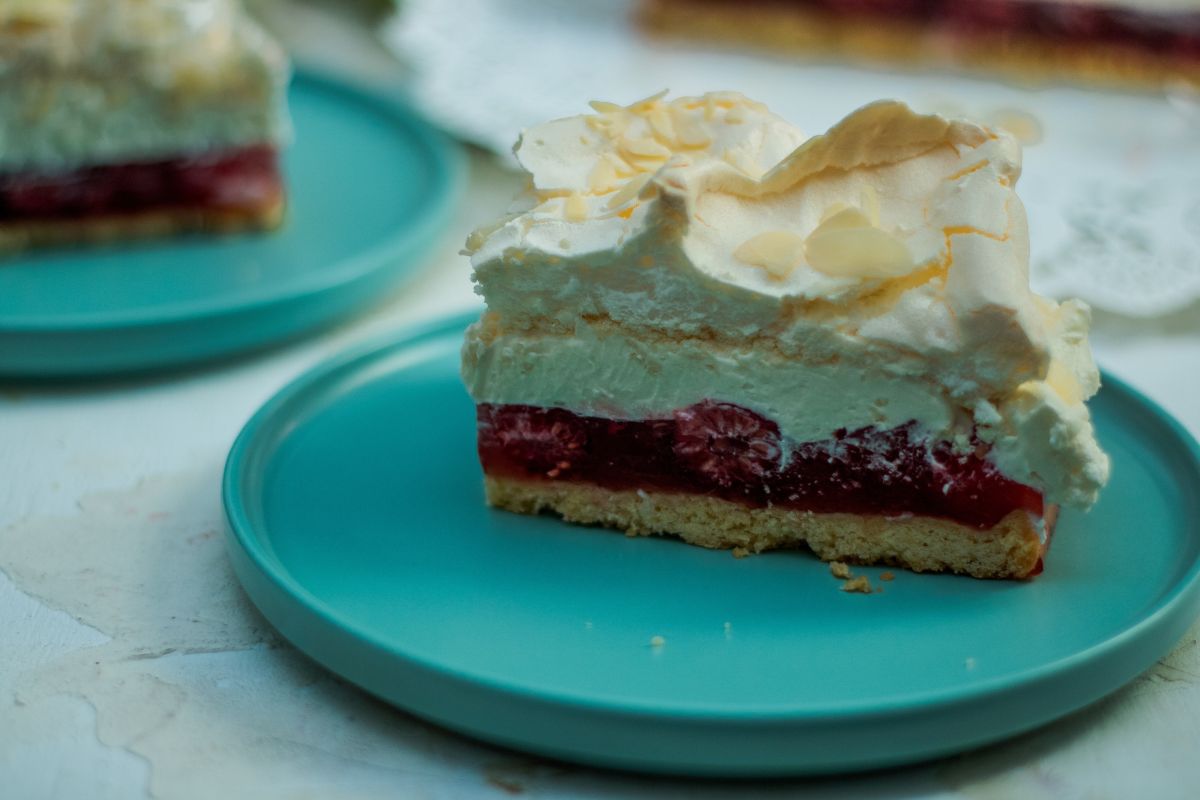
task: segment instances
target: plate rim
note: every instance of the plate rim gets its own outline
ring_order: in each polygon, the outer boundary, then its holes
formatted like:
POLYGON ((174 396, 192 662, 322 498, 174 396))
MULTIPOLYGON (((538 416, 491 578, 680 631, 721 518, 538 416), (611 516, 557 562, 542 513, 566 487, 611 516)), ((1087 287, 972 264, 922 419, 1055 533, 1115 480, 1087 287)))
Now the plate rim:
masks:
MULTIPOLYGON (((375 270, 395 254, 432 235, 449 219, 466 184, 466 157, 462 150, 397 93, 301 65, 294 70, 289 91, 298 84, 306 84, 385 114, 419 143, 434 171, 446 179, 435 183, 435 190, 427 196, 414 220, 398 228, 365 250, 332 262, 328 267, 310 272, 283 292, 272 286, 264 286, 231 304, 220 298, 174 301, 159 306, 88 312, 65 317, 41 315, 8 319, 0 314, 0 335, 75 335, 89 332, 106 333, 198 322, 259 311, 277 305, 295 303, 350 283, 375 270)), ((85 247, 75 251, 86 259, 91 251, 85 247)))
MULTIPOLYGON (((1118 658, 1143 639, 1157 634, 1200 599, 1200 554, 1136 621, 1116 634, 1068 656, 1011 675, 995 677, 966 686, 915 692, 888 698, 819 705, 718 705, 658 703, 652 700, 613 700, 553 689, 537 689, 454 668, 408 652, 379 639, 313 595, 266 551, 241 498, 243 481, 260 448, 279 440, 273 434, 277 416, 343 371, 385 357, 389 353, 460 332, 479 317, 479 309, 446 316, 370 338, 299 375, 274 394, 251 416, 233 443, 223 471, 221 493, 225 511, 227 545, 241 548, 261 577, 324 624, 335 627, 390 658, 402 660, 407 666, 521 701, 549 704, 564 709, 622 717, 651 717, 660 721, 703 722, 723 724, 857 722, 874 718, 894 718, 914 713, 937 713, 961 704, 995 701, 1011 693, 1062 678, 1097 660, 1118 658)), ((1128 396, 1168 429, 1200 476, 1200 445, 1182 424, 1152 399, 1110 373, 1102 371, 1102 383, 1128 396)), ((1098 699, 1120 687, 1123 682, 1094 697, 1098 699)), ((1200 540, 1200 522, 1194 534, 1200 540)))

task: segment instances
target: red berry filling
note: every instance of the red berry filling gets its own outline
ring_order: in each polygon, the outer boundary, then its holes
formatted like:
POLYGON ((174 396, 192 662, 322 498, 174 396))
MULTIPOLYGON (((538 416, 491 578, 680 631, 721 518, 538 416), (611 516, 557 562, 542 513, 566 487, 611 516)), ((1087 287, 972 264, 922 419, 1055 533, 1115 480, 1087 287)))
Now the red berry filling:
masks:
POLYGON ((950 443, 921 437, 914 421, 891 429, 838 430, 831 439, 803 443, 785 442, 774 422, 735 404, 706 401, 675 411, 671 418, 628 421, 579 416, 559 408, 482 404, 477 407, 479 455, 488 474, 522 478, 582 481, 613 489, 647 489, 711 495, 759 507, 774 505, 811 511, 936 516, 988 529, 1013 510, 1022 509, 1041 516, 1044 502, 1039 491, 1006 478, 986 458, 986 446, 977 442, 973 451, 957 453, 950 443))
POLYGON ((218 210, 254 210, 274 203, 283 190, 274 147, 263 145, 231 151, 166 160, 89 167, 59 173, 0 173, 0 221, 29 220, 64 220, 178 208, 198 208, 218 210))

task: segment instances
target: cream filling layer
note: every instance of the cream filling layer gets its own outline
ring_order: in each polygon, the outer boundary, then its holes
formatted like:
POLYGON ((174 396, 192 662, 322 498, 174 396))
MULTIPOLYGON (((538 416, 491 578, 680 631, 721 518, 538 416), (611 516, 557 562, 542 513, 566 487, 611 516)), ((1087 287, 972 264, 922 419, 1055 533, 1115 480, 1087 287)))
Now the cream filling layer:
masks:
POLYGON ((915 420, 926 435, 970 449, 972 431, 993 445, 990 457, 1007 476, 1043 491, 1049 502, 1089 505, 1107 476, 1108 463, 1093 439, 1084 407, 1068 403, 1046 382, 1030 382, 1008 397, 966 405, 952 398, 940 383, 917 376, 891 374, 843 360, 804 363, 761 344, 717 344, 701 338, 672 339, 640 338, 612 324, 579 323, 573 335, 498 332, 485 321, 470 328, 463 349, 463 378, 475 402, 564 408, 581 415, 623 419, 663 418, 675 410, 704 400, 737 403, 774 421, 785 438, 798 442, 830 439, 838 429, 892 428, 915 420))

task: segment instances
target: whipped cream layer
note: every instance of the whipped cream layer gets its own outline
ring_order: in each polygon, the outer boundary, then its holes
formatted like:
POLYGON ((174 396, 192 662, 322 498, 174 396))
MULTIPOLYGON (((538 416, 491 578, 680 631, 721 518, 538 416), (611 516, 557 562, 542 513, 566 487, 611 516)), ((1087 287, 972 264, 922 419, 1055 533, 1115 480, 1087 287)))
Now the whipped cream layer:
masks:
POLYGON ((1020 172, 1020 149, 1011 137, 965 122, 916 114, 898 102, 878 103, 859 109, 824 135, 809 138, 753 101, 729 92, 666 102, 658 96, 625 107, 596 103, 597 114, 560 120, 525 131, 515 150, 531 181, 505 218, 468 239, 475 279, 491 313, 468 337, 463 372, 476 401, 557 405, 625 418, 652 416, 707 398, 747 405, 779 422, 786 435, 800 441, 825 438, 839 428, 916 421, 932 435, 968 444, 972 430, 992 445, 992 458, 1005 473, 1044 491, 1050 501, 1087 506, 1107 477, 1108 461, 1096 445, 1084 401, 1099 385, 1086 341, 1088 309, 1078 302, 1058 304, 1031 294, 1028 279, 1028 239, 1023 208, 1012 187, 1020 172))
POLYGON ((232 0, 8 0, 0 5, 0 164, 0 172, 56 172, 94 165, 150 160, 260 144, 284 144, 292 133, 284 102, 290 67, 282 49, 232 0))

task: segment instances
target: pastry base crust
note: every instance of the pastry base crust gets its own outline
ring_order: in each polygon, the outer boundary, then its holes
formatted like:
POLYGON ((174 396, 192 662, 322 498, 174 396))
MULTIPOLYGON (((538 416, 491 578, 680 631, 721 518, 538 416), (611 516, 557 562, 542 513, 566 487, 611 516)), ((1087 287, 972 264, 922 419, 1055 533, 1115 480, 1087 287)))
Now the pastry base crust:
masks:
POLYGON ((689 0, 643 0, 637 17, 642 27, 655 34, 746 45, 792 55, 835 56, 871 63, 953 66, 971 71, 997 73, 1025 83, 1043 83, 1057 78, 1119 88, 1160 90, 1173 79, 1200 82, 1200 63, 1187 64, 1164 54, 1128 47, 1098 47, 1084 43, 1053 41, 1041 36, 981 32, 951 33, 900 20, 872 21, 857 17, 847 18, 779 3, 749 4, 696 2, 689 0))
POLYGON ((269 230, 278 227, 284 217, 285 205, 284 197, 281 193, 274 201, 257 208, 237 209, 173 208, 117 215, 106 215, 82 219, 28 220, 0 222, 0 252, 14 252, 34 247, 69 245, 101 245, 117 241, 159 238, 192 233, 210 233, 222 235, 250 231, 269 230))
MULTIPOLYGON (((1026 578, 1036 573, 1045 549, 1033 517, 1023 510, 1013 511, 992 528, 982 531, 945 519, 917 516, 898 518, 848 513, 816 513, 776 507, 756 508, 701 495, 630 490, 610 490, 590 484, 518 479, 487 475, 484 482, 489 505, 525 515, 551 510, 570 522, 601 525, 619 529, 631 536, 663 534, 674 535, 693 545, 717 549, 742 548, 751 552, 808 546, 822 560, 866 564, 887 564, 921 572, 956 572, 980 578, 1026 578)), ((1046 512, 1045 525, 1050 529, 1055 516, 1053 507, 1046 512)))

